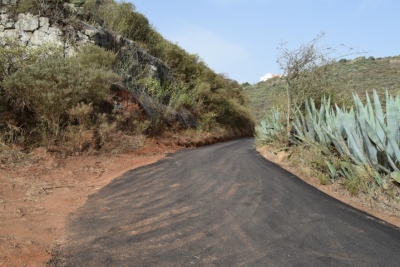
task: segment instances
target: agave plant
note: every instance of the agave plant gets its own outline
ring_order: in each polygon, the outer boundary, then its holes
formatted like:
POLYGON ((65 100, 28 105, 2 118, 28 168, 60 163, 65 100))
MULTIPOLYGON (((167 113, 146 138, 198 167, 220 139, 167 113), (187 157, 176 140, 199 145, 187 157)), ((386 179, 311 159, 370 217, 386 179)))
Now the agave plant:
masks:
POLYGON ((326 144, 330 143, 330 138, 326 134, 323 129, 327 126, 328 117, 330 116, 329 112, 330 102, 330 98, 322 98, 321 105, 319 110, 316 109, 315 104, 311 97, 310 102, 306 99, 305 106, 305 117, 302 113, 299 106, 295 105, 296 111, 293 124, 292 124, 294 128, 297 133, 297 137, 304 142, 315 141, 326 144))
POLYGON ((280 135, 284 129, 284 127, 281 123, 280 118, 280 113, 278 109, 274 108, 273 108, 271 112, 273 114, 269 115, 267 113, 265 119, 260 122, 260 126, 256 127, 256 132, 257 140, 261 142, 267 143, 272 141, 274 140, 278 140, 280 135))
MULTIPOLYGON (((374 89, 373 94, 373 105, 367 93, 365 106, 357 95, 353 94, 355 109, 346 110, 345 108, 339 108, 336 104, 334 108, 330 106, 330 99, 322 99, 320 109, 317 110, 313 100, 311 99, 305 103, 305 117, 296 105, 297 112, 293 124, 297 137, 301 140, 307 142, 319 142, 328 145, 332 144, 341 155, 347 155, 356 165, 374 169, 373 177, 380 186, 384 187, 389 176, 400 183, 400 172, 399 168, 400 158, 400 151, 399 147, 400 135, 399 125, 400 113, 400 95, 395 98, 390 96, 386 90, 386 108, 384 112, 377 93, 374 89)), ((343 174, 344 170, 334 171, 332 165, 327 163, 331 176, 335 175, 339 172, 343 174)))

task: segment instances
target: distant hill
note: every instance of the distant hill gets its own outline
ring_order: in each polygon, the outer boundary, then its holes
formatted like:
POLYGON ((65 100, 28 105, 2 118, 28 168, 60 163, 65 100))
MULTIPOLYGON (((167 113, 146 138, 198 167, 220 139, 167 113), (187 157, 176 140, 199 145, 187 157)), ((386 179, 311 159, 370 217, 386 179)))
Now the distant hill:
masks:
MULTIPOLYGON (((390 93, 395 94, 400 90, 400 56, 394 56, 392 57, 378 58, 368 57, 370 58, 361 57, 351 60, 343 59, 334 64, 334 74, 332 86, 335 93, 334 100, 340 104, 349 105, 351 102, 352 93, 355 92, 363 98, 366 91, 370 92, 375 89, 382 94, 387 87, 390 93)), ((260 82, 256 84, 246 86, 245 90, 249 95, 251 99, 251 110, 259 122, 263 117, 266 111, 274 107, 285 107, 286 101, 285 82, 283 78, 273 78, 264 82, 260 82)))

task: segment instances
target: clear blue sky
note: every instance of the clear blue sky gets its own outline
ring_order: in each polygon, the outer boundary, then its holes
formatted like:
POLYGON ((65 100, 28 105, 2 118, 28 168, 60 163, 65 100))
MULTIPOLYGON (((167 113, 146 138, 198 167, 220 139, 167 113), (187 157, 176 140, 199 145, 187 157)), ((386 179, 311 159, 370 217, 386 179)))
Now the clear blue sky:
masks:
POLYGON ((282 41, 288 42, 288 48, 297 48, 303 43, 307 43, 321 32, 326 32, 326 37, 319 43, 336 48, 340 54, 348 52, 341 44, 369 53, 363 56, 383 57, 400 55, 400 0, 130 0, 135 6, 137 11, 144 14, 157 31, 170 41, 178 44, 190 53, 199 55, 207 64, 211 68, 218 73, 225 73, 231 78, 241 83, 246 82, 255 83, 266 73, 281 73, 276 61, 278 52, 277 48, 282 41))

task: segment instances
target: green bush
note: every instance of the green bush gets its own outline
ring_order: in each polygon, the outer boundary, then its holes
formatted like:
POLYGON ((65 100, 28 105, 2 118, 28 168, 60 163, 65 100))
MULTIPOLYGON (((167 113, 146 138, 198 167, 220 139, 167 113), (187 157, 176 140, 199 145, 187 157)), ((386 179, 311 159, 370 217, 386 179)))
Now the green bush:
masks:
POLYGON ((34 0, 21 0, 16 7, 16 13, 24 13, 29 11, 34 13, 32 14, 35 14, 40 10, 40 8, 36 1, 34 0))
POLYGON ((69 119, 68 112, 80 102, 98 104, 109 95, 109 88, 110 84, 119 80, 118 76, 108 69, 94 66, 93 68, 79 62, 86 62, 78 55, 77 59, 73 58, 66 58, 56 55, 51 55, 46 58, 40 59, 36 63, 24 67, 16 71, 13 75, 7 76, 1 84, 8 99, 17 112, 29 114, 37 125, 41 125, 42 130, 46 132, 46 135, 56 139, 60 133, 61 129, 66 125, 69 119))
POLYGON ((94 45, 86 45, 81 47, 77 57, 76 58, 77 63, 80 67, 85 68, 99 68, 112 69, 116 58, 116 54, 110 51, 106 51, 102 48, 94 45))
POLYGON ((86 2, 86 0, 71 0, 71 1, 75 6, 79 6, 79 7, 84 5, 86 2))
POLYGON ((119 2, 116 2, 112 0, 105 0, 100 3, 95 0, 87 0, 83 7, 87 14, 88 20, 91 23, 97 24, 110 30, 118 33, 122 35, 126 38, 134 40, 150 53, 154 56, 160 56, 164 40, 161 35, 156 32, 151 25, 146 17, 142 14, 136 11, 135 7, 132 3, 123 1, 119 2))
POLYGON ((22 45, 15 40, 5 39, 4 43, 0 44, 0 82, 7 76, 12 74, 19 69, 35 62, 40 58, 44 58, 49 54, 61 54, 61 47, 52 45, 44 45, 38 48, 33 48, 22 45))
POLYGON ((42 1, 34 0, 20 0, 16 2, 16 6, 15 4, 14 11, 15 15, 19 13, 30 13, 34 15, 44 16, 49 17, 53 21, 60 21, 65 19, 65 15, 64 8, 63 4, 69 2, 69 0, 40 0, 42 1))

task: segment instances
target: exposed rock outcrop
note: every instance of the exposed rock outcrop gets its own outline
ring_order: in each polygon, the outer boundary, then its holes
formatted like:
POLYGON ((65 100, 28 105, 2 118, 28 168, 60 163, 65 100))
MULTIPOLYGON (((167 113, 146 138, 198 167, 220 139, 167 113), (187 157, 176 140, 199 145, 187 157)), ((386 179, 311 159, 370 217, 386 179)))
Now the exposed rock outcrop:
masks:
POLYGON ((48 18, 35 16, 30 13, 26 14, 20 13, 16 21, 12 21, 6 13, 4 17, 5 18, 4 31, 0 33, 0 38, 3 44, 5 44, 7 38, 14 39, 19 39, 20 43, 32 47, 38 47, 47 44, 53 44, 63 46, 63 42, 62 38, 63 32, 59 28, 50 26, 48 18))
POLYGON ((16 16, 13 12, 18 0, 1 0, 0 15, 0 44, 5 45, 8 39, 19 41, 22 45, 30 47, 40 47, 47 44, 58 45, 63 47, 65 55, 71 55, 83 45, 94 44, 109 50, 118 52, 119 60, 124 61, 124 67, 126 72, 132 76, 136 76, 139 70, 137 64, 148 65, 148 68, 153 76, 161 81, 172 80, 173 77, 171 72, 164 62, 148 54, 133 41, 125 38, 100 27, 96 27, 79 20, 74 21, 74 25, 65 25, 61 26, 52 24, 48 17, 41 16, 28 13, 21 13, 16 16))
MULTIPOLYGON (((16 40, 21 44, 28 47, 41 47, 48 44, 55 45, 62 47, 65 55, 73 55, 82 45, 93 44, 99 46, 107 50, 111 50, 119 53, 117 58, 120 66, 118 71, 123 77, 125 83, 127 84, 145 69, 147 70, 147 74, 152 76, 162 82, 169 81, 173 81, 173 77, 172 73, 166 64, 158 58, 154 57, 147 53, 135 42, 100 27, 95 27, 77 19, 72 23, 67 21, 61 26, 54 23, 47 17, 26 13, 22 13, 15 15, 13 11, 19 0, 0 0, 2 4, 0 10, 0 45, 7 45, 8 40, 16 40)), ((131 95, 130 99, 134 99, 143 109, 149 117, 153 117, 155 113, 160 114, 164 117, 164 121, 168 123, 175 121, 179 121, 183 127, 197 127, 197 122, 194 116, 190 112, 183 108, 177 110, 172 112, 167 110, 167 106, 156 102, 150 97, 141 91, 140 93, 129 89, 125 86, 124 90, 129 91, 131 95)), ((68 4, 67 9, 75 8, 68 4)))

